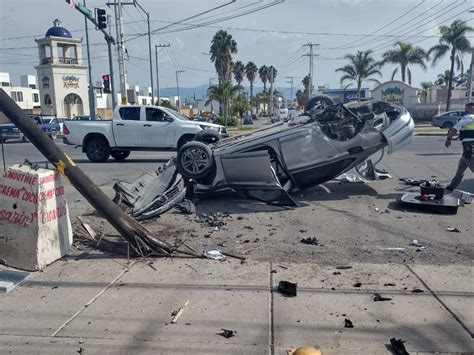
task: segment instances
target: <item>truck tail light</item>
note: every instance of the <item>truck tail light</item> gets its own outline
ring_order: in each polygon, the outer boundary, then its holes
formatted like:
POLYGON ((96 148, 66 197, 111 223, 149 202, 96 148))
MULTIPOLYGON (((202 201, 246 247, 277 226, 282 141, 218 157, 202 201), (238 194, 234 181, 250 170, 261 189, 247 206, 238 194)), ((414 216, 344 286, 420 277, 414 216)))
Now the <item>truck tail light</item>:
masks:
POLYGON ((63 130, 63 134, 65 135, 69 135, 70 133, 70 132, 66 125, 64 124, 63 130))

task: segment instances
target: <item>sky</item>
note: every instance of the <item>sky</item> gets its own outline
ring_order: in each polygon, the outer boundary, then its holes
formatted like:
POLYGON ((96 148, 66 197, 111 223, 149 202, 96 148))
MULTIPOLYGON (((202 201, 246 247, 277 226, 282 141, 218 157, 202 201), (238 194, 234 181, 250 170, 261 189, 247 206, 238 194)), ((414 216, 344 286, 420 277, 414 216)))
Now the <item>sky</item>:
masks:
MULTIPOLYGON (((253 61, 257 66, 272 65, 277 69, 276 86, 290 86, 288 77, 293 77, 295 91, 302 86, 301 81, 309 71, 308 47, 303 46, 308 43, 316 43, 314 67, 314 85, 328 85, 332 88, 340 88, 340 73, 334 71, 347 63, 345 54, 354 54, 359 50, 372 49, 374 58, 380 60, 383 53, 392 48, 395 42, 401 40, 427 49, 438 43, 439 25, 448 25, 456 19, 467 20, 469 25, 474 26, 474 14, 467 11, 474 9, 473 0, 265 0, 137 0, 150 14, 152 30, 183 20, 218 6, 222 8, 159 31, 152 36, 152 45, 169 43, 171 47, 161 49, 159 53, 161 88, 176 86, 175 71, 184 70, 179 76, 180 87, 191 87, 208 84, 210 79, 216 78, 214 66, 208 55, 211 40, 216 31, 223 29, 230 33, 237 43, 238 51, 232 58, 244 62, 253 61), (265 5, 274 5, 245 15, 211 24, 207 23, 254 10, 265 5)), ((36 74, 34 67, 38 61, 38 52, 34 38, 41 38, 57 17, 75 38, 85 38, 84 17, 62 0, 0 0, 0 72, 9 72, 13 84, 20 84, 20 74, 36 74)), ((145 16, 134 5, 124 6, 126 46, 129 57, 127 63, 130 85, 150 86, 147 36, 132 38, 146 32, 145 16)), ((93 76, 95 81, 108 72, 107 47, 102 35, 89 27, 93 76)), ((429 63, 426 72, 417 66, 411 67, 413 83, 416 87, 421 81, 434 81, 439 73, 449 69, 449 58, 445 57, 434 68, 429 63)), ((101 7, 113 16, 113 9, 106 8, 106 0, 86 0, 88 8, 101 7)), ((388 64, 382 70, 381 81, 390 80, 394 65, 388 64)), ((467 69, 472 56, 466 53, 463 58, 467 69)), ((468 37, 474 45, 474 33, 468 37)), ((256 86, 262 86, 261 82, 257 79, 256 86)), ((115 26, 111 34, 115 36, 115 26)))

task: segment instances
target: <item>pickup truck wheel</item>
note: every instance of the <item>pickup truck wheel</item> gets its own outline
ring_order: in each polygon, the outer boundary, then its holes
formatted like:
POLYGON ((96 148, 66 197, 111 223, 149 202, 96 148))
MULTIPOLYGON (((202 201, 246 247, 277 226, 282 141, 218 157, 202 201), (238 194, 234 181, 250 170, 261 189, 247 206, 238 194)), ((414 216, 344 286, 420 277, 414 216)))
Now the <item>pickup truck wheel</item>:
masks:
POLYGON ((202 143, 208 144, 212 144, 218 142, 221 138, 220 134, 217 132, 212 130, 206 129, 199 132, 193 137, 193 141, 204 142, 202 143))
POLYGON ((214 166, 214 162, 210 148, 205 143, 193 141, 185 144, 178 152, 176 161, 178 171, 186 177, 194 179, 198 179, 203 178, 210 174, 214 166))
POLYGON ((50 136, 51 140, 55 141, 55 138, 56 140, 58 134, 57 131, 53 130, 50 132, 50 136))
POLYGON ((93 138, 88 141, 85 146, 85 152, 89 160, 93 162, 106 162, 110 155, 110 149, 107 142, 103 139, 99 138, 93 138))
POLYGON ((111 151, 110 155, 116 160, 118 161, 122 161, 126 159, 130 154, 131 152, 127 150, 114 150, 116 151, 111 151))

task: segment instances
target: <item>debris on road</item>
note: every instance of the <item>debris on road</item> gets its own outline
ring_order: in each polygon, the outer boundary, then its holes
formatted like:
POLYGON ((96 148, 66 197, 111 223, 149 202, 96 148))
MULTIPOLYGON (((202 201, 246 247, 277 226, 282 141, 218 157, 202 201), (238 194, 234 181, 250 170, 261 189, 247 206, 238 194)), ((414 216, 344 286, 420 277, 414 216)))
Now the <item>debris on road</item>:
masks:
POLYGON ((288 296, 296 297, 297 295, 297 283, 293 283, 288 281, 280 281, 278 287, 278 291, 282 294, 288 296))
POLYGON ((366 183, 366 181, 359 176, 353 174, 344 173, 333 179, 340 182, 349 183, 366 183))
POLYGON ((306 238, 303 238, 299 241, 304 244, 311 245, 319 246, 320 244, 319 240, 315 237, 312 238, 310 237, 306 238))
POLYGON ((360 288, 362 285, 362 283, 358 282, 354 284, 353 287, 358 288, 360 288))
POLYGON ((453 227, 449 227, 445 230, 449 232, 461 233, 461 230, 457 229, 459 228, 453 227))
POLYGON ((181 212, 185 214, 192 214, 196 213, 196 209, 195 205, 192 201, 185 199, 183 201, 176 204, 175 208, 179 210, 181 212))
POLYGON ((146 220, 158 216, 174 207, 185 198, 186 190, 182 176, 177 171, 174 159, 172 159, 152 172, 143 174, 135 182, 131 183, 124 181, 116 182, 113 187, 116 193, 113 201, 120 206, 125 209, 130 216, 137 220, 146 220))
POLYGON ((394 283, 385 283, 384 286, 396 286, 396 284, 394 283))
POLYGON ((176 324, 177 322, 177 321, 184 311, 187 306, 188 306, 189 302, 189 300, 187 300, 184 304, 184 305, 179 308, 179 310, 172 313, 173 319, 171 321, 172 324, 176 324))
POLYGON ((225 258, 225 256, 218 250, 211 250, 207 252, 204 255, 206 258, 216 260, 224 260, 225 258))
POLYGON ((354 328, 354 326, 351 320, 346 318, 344 321, 344 327, 347 328, 354 328))
POLYGON ((423 293, 424 291, 423 290, 418 288, 414 288, 412 291, 412 293, 423 293))
POLYGON ((300 347, 292 350, 287 350, 287 355, 322 355, 322 351, 313 347, 300 347))
POLYGON ((405 341, 404 341, 401 339, 399 339, 391 338, 390 341, 391 346, 395 355, 409 355, 404 345, 405 341))
POLYGON ((215 213, 209 213, 211 214, 202 213, 195 218, 196 222, 201 224, 201 226, 206 227, 212 227, 216 230, 223 229, 227 229, 227 223, 223 220, 230 217, 230 214, 225 212, 217 212, 215 213))
POLYGON ((393 299, 391 298, 382 296, 378 293, 374 293, 373 301, 375 302, 382 301, 389 301, 393 299))
POLYGON ((340 270, 351 269, 352 269, 352 266, 346 265, 342 265, 340 266, 336 266, 336 269, 340 270))
POLYGON ((227 329, 223 328, 221 328, 222 332, 217 334, 223 336, 225 338, 230 338, 235 336, 237 332, 237 331, 227 329))

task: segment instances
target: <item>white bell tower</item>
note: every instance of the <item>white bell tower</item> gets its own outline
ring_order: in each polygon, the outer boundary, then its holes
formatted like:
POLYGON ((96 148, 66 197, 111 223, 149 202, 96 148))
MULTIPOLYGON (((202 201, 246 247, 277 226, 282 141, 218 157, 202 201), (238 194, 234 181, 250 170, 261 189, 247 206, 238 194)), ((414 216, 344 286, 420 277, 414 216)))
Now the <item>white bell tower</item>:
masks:
POLYGON ((75 115, 89 115, 88 89, 87 66, 83 65, 82 54, 82 39, 73 38, 70 32, 66 28, 61 27, 61 23, 57 18, 53 23, 54 25, 46 33, 44 38, 39 39, 35 39, 39 50, 39 65, 36 67, 39 84, 41 108, 43 114, 55 115, 59 117, 72 117, 75 115))

